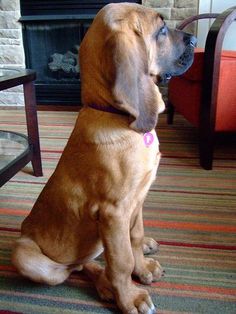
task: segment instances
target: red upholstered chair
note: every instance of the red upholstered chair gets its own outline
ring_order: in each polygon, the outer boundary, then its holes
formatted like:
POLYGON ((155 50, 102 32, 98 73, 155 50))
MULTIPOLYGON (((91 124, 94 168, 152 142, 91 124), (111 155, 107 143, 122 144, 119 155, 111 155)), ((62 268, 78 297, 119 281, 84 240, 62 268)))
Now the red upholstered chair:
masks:
POLYGON ((209 31, 204 49, 196 49, 194 62, 192 66, 186 73, 179 77, 172 78, 169 83, 168 108, 168 124, 173 123, 173 118, 175 109, 185 117, 190 122, 195 126, 199 128, 199 145, 200 163, 203 168, 208 169, 212 169, 214 142, 216 132, 236 132, 236 51, 222 51, 223 40, 226 32, 231 23, 236 19, 236 7, 233 7, 220 14, 202 14, 188 18, 177 28, 182 29, 187 25, 195 20, 206 18, 216 18, 209 31))

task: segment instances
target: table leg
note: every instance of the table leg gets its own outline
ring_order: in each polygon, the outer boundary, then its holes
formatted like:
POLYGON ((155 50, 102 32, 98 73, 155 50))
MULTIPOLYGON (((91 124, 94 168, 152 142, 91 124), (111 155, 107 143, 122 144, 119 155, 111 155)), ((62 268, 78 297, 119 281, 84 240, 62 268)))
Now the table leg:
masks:
POLYGON ((28 136, 29 143, 32 147, 32 164, 35 176, 42 176, 43 174, 42 169, 41 158, 40 147, 39 138, 38 123, 37 114, 36 103, 35 90, 34 83, 32 82, 28 82, 23 85, 24 89, 25 108, 28 136))

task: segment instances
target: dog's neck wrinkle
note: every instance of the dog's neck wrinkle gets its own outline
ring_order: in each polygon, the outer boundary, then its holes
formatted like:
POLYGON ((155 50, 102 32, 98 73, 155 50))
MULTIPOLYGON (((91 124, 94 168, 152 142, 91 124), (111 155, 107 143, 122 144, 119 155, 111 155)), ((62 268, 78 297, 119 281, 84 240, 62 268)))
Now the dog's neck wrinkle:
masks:
POLYGON ((130 123, 128 115, 124 115, 114 114, 107 112, 96 110, 88 106, 83 108, 80 112, 78 117, 76 129, 78 133, 76 136, 82 137, 84 141, 91 144, 100 145, 109 145, 121 143, 119 144, 123 146, 131 145, 135 142, 135 138, 139 138, 140 134, 129 128, 130 123), (88 115, 90 122, 89 128, 87 124, 82 121, 88 121, 88 115))

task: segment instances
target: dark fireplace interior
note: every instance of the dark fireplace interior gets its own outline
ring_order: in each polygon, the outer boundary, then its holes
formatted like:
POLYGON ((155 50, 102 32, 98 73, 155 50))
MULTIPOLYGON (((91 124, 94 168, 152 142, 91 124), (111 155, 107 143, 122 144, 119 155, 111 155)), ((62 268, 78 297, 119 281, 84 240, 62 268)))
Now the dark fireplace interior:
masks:
MULTIPOLYGON (((23 38, 26 61, 26 67, 36 70, 37 74, 36 86, 36 96, 38 105, 61 105, 65 106, 70 105, 81 105, 80 96, 80 80, 78 58, 78 48, 83 37, 97 12, 105 5, 111 2, 124 2, 124 1, 78 0, 21 0, 21 16, 20 20, 23 28, 23 38)), ((142 3, 140 1, 125 1, 126 2, 142 3)))

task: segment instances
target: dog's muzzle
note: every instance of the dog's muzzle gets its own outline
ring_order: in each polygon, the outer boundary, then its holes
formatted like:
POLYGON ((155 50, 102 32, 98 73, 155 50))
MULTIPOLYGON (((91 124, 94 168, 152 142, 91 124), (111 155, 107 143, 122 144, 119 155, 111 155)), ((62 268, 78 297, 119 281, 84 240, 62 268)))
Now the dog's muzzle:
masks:
MULTIPOLYGON (((176 62, 177 64, 177 68, 178 66, 180 70, 178 70, 176 75, 181 75, 182 73, 179 74, 179 71, 181 72, 182 72, 181 69, 182 69, 184 73, 188 68, 192 65, 193 61, 194 48, 196 47, 197 41, 196 37, 195 37, 192 35, 186 34, 184 38, 184 43, 186 44, 186 48, 182 55, 180 57, 176 62)), ((173 77, 175 74, 174 72, 173 77)))
POLYGON ((183 53, 175 62, 175 67, 174 65, 175 70, 170 72, 165 73, 161 75, 161 81, 162 83, 166 83, 170 80, 172 76, 177 76, 181 75, 189 69, 193 62, 194 53, 194 49, 196 46, 197 42, 197 38, 194 36, 190 34, 186 33, 183 40, 184 40, 186 47, 183 53))

